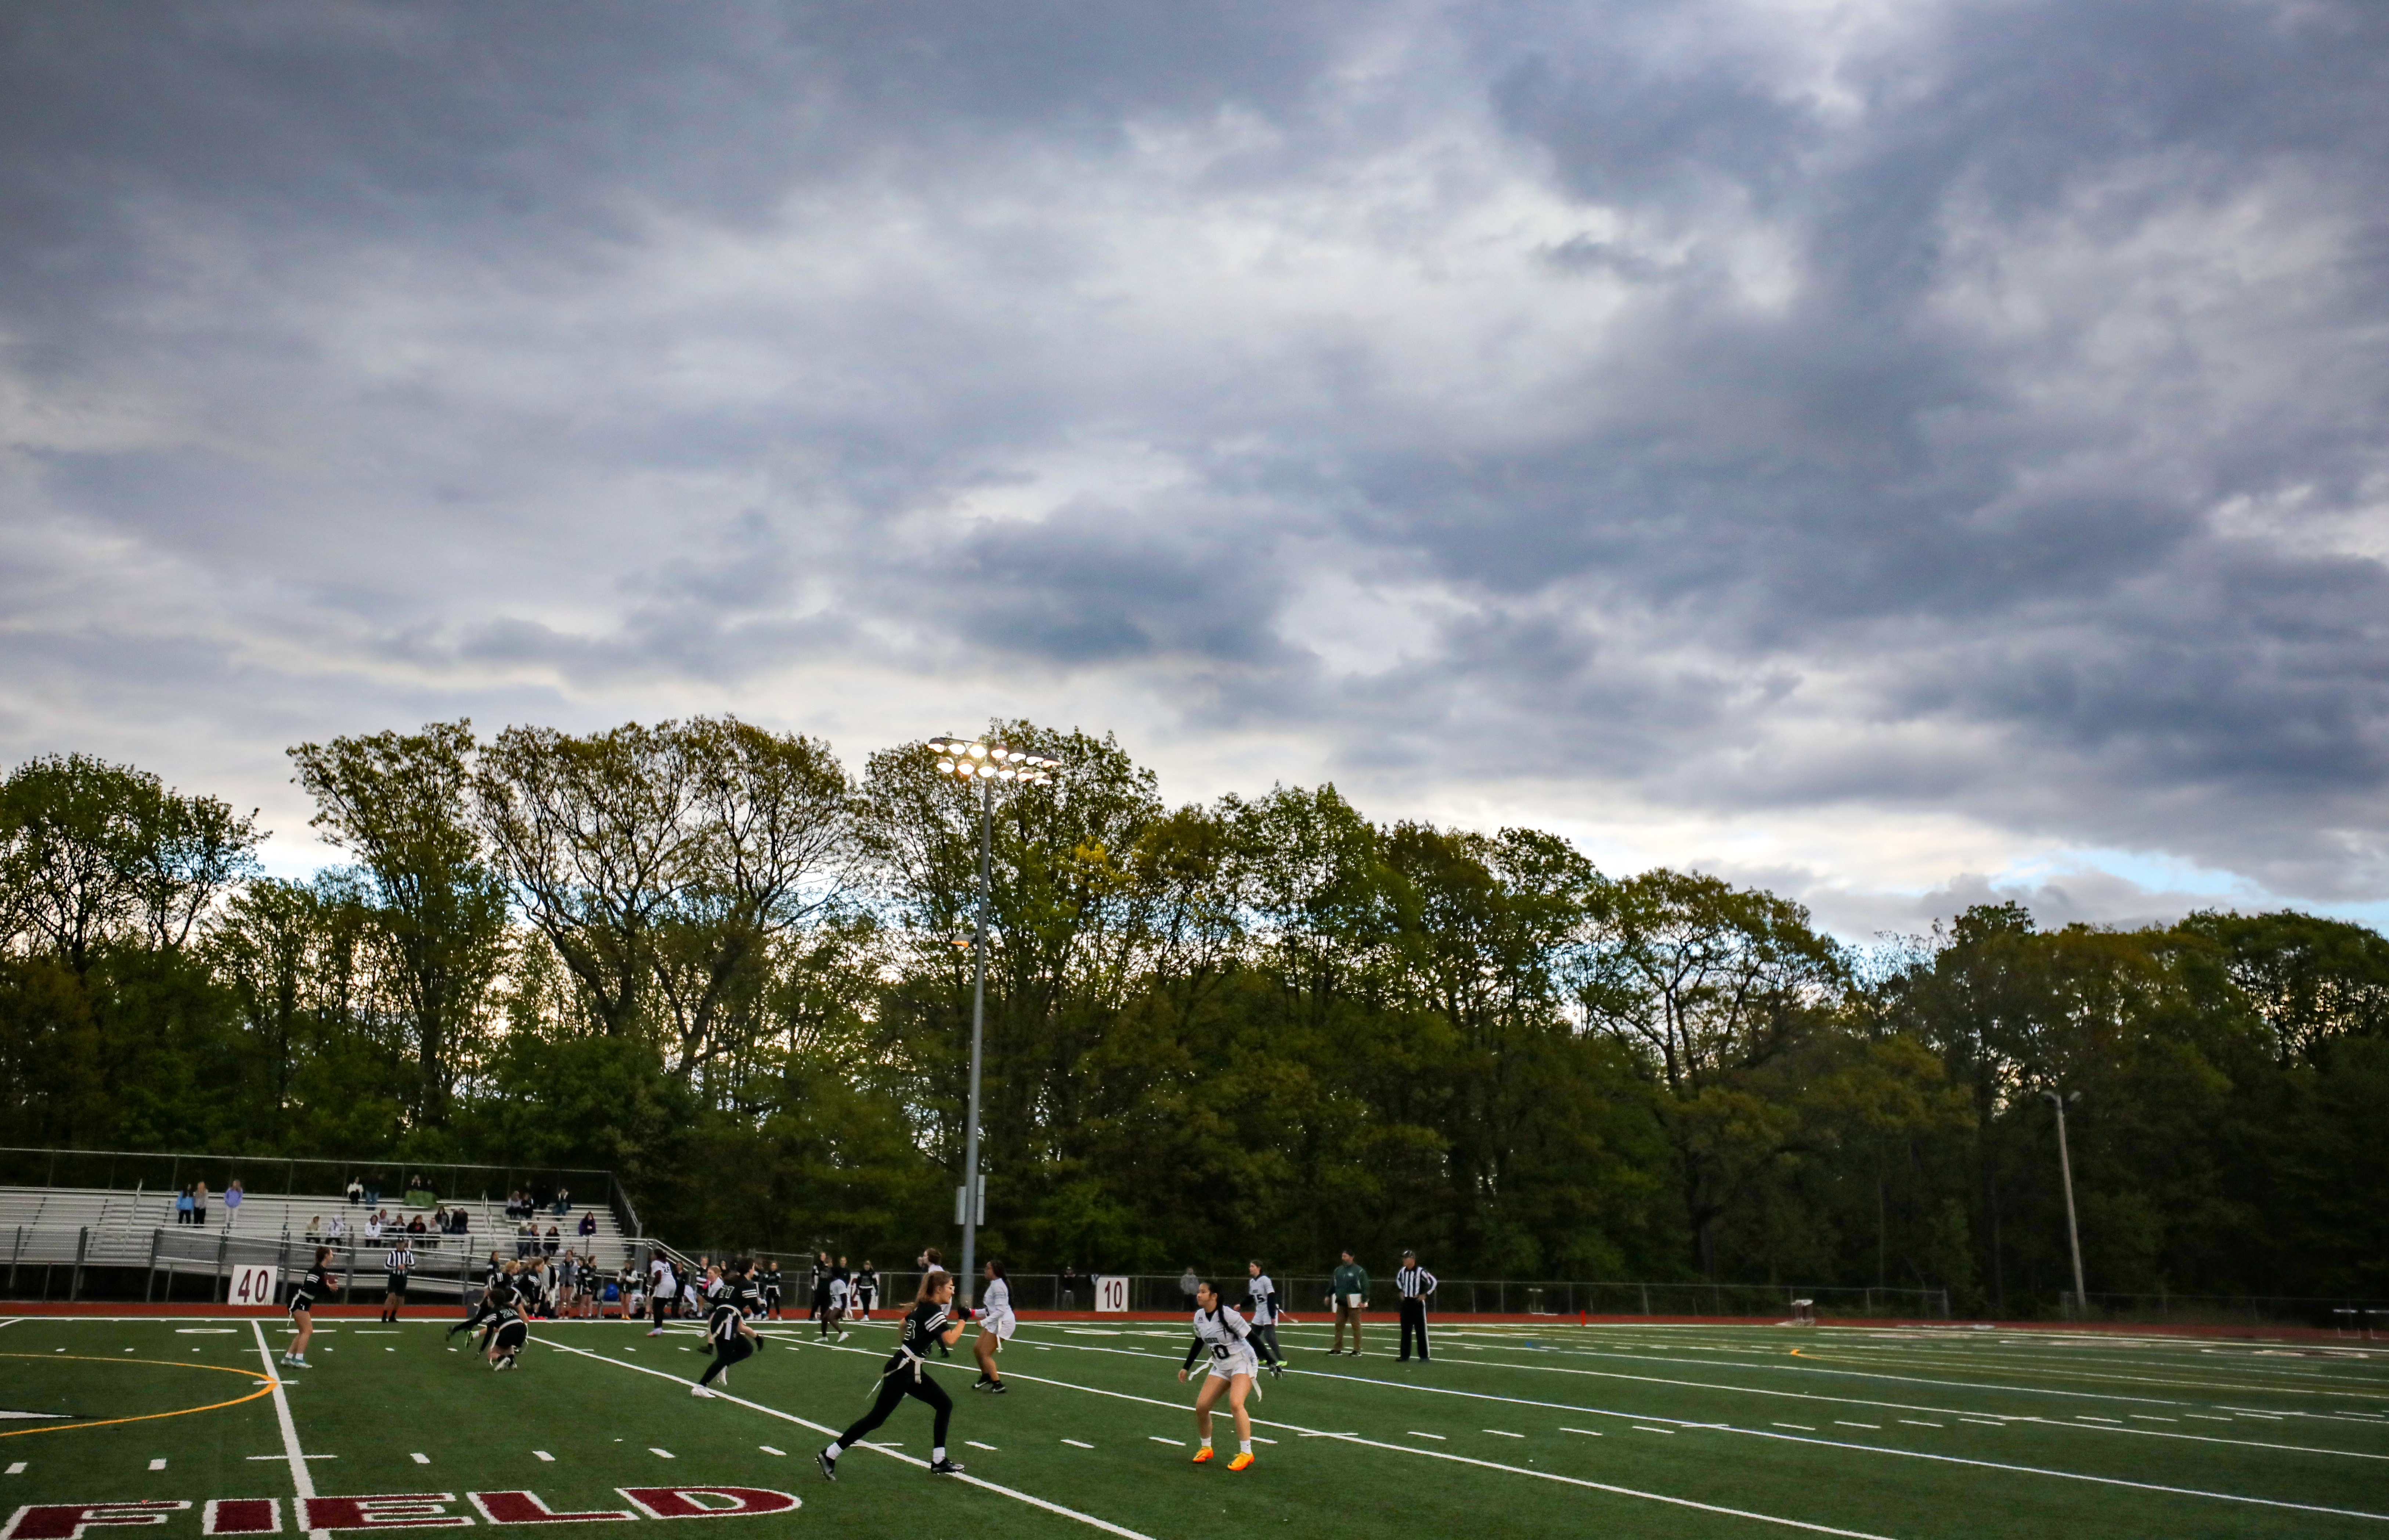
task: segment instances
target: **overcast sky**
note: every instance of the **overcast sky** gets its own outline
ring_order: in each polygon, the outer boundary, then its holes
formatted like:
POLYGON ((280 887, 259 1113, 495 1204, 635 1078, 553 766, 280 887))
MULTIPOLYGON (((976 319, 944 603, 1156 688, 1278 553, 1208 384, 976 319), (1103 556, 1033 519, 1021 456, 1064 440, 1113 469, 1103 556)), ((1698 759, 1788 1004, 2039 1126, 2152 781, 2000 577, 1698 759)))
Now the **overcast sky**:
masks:
POLYGON ((1333 778, 1371 815, 1563 830, 1613 871, 1691 866, 1800 896, 1845 934, 1912 929, 1991 894, 2025 897, 2049 923, 2286 903, 2389 922, 2389 6, 2373 0, 1449 4, 366 5, 24 3, 0 7, 0 761, 80 748, 264 810, 277 871, 320 863, 282 751, 297 740, 455 717, 577 728, 716 711, 825 736, 844 756, 1005 714, 1115 733, 1179 801, 1333 778))

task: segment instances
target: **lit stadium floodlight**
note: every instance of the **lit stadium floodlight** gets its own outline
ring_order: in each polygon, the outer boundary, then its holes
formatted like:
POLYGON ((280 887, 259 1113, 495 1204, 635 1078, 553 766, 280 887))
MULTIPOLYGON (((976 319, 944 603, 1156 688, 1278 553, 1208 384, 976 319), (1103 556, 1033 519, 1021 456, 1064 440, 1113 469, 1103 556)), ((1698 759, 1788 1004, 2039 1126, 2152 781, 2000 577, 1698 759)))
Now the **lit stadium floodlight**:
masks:
POLYGON ((984 1208, 984 1177, 979 1169, 980 1099, 992 800, 999 784, 1021 785, 1047 783, 1062 762, 1019 751, 1003 742, 943 736, 926 741, 939 773, 978 784, 982 818, 974 953, 973 1029, 966 1123, 965 1181, 957 1191, 957 1217, 965 1229, 957 1300, 967 1300, 976 1277, 975 1234, 984 1208))
POLYGON ((1060 762, 1018 751, 1000 742, 940 738, 930 739, 926 746, 938 756, 935 767, 940 772, 959 778, 1037 784, 1050 779, 1052 771, 1060 767, 1060 762))

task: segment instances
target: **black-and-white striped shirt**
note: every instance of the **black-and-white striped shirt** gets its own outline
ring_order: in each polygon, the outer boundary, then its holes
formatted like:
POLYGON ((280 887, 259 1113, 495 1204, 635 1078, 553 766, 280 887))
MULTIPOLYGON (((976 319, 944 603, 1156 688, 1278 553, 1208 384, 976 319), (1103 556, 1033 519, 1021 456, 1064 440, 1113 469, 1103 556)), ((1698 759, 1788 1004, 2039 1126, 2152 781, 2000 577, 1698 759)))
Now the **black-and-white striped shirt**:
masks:
POLYGON ((1437 1287, 1437 1278, 1423 1267, 1414 1264, 1398 1269, 1395 1275, 1395 1282, 1399 1294, 1405 1299, 1424 1299, 1432 1295, 1437 1287))

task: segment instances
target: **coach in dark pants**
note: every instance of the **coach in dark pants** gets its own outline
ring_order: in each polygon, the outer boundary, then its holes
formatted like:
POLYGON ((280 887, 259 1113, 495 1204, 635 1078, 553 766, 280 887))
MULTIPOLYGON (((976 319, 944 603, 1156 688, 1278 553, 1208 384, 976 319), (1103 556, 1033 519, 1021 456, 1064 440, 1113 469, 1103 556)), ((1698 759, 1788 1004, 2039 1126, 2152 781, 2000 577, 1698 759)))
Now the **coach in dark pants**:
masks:
POLYGON ((1399 1299, 1400 1339, 1399 1360, 1406 1361, 1411 1357, 1412 1338, 1415 1332, 1418 1358, 1424 1363, 1430 1358, 1426 1311, 1427 1302, 1437 1286, 1435 1277, 1418 1264, 1414 1251, 1402 1252, 1401 1265, 1394 1277, 1399 1299))

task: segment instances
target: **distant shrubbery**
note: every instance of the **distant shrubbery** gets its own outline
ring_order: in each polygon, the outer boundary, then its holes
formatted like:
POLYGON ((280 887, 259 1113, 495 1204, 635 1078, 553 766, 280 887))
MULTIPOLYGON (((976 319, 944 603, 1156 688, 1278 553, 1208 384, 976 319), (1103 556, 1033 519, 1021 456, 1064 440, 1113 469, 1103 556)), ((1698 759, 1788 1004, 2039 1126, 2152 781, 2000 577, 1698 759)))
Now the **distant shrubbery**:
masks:
MULTIPOLYGON (((2364 928, 2296 914, 2196 915, 2167 930, 2041 931, 2014 905, 1978 907, 1893 953, 1854 957, 1781 897, 1667 869, 1612 879, 1552 835, 1373 825, 1328 787, 1171 809, 1114 741, 1005 724, 1007 738, 1066 766, 999 804, 989 988, 989 1233, 981 1246, 1028 1264, 1157 1268, 1260 1252, 1316 1264, 1343 1246, 1421 1249, 1446 1276, 1680 1277, 1948 1287, 1961 1309, 2034 1310, 2067 1286, 2048 1088, 2081 1093, 2070 1124, 2092 1290, 2382 1292, 2389 1233, 2374 1192, 2389 1082, 2389 942, 2364 928)), ((324 831, 356 862, 295 884, 257 875, 254 822, 136 771, 72 755, 23 764, 0 787, 0 1094, 11 1141, 616 1167, 660 1234, 898 1255, 949 1223, 966 1059, 977 802, 915 748, 877 754, 853 785, 824 745, 719 719, 571 736, 517 727, 483 742, 461 723, 292 750, 324 831)))

